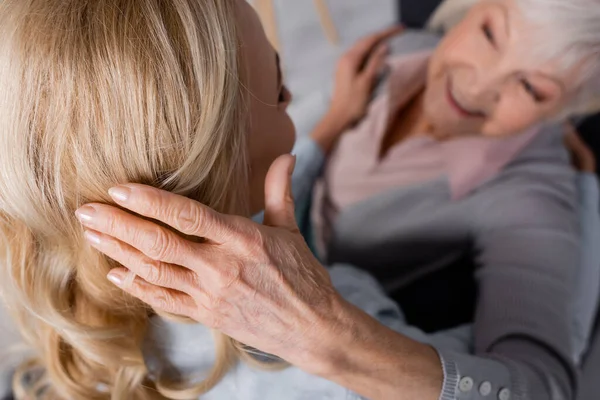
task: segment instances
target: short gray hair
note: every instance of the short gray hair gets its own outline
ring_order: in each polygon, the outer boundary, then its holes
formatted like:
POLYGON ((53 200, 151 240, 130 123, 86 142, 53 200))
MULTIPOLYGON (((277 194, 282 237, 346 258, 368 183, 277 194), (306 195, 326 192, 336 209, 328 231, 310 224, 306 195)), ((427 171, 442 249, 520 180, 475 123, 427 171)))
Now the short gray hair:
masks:
MULTIPOLYGON (((550 60, 560 60, 565 68, 570 68, 583 61, 583 67, 577 83, 577 89, 566 109, 560 113, 560 118, 577 114, 588 114, 600 110, 600 0, 515 0, 522 10, 525 17, 540 29, 533 29, 534 38, 539 45, 534 50, 534 55, 550 60)), ((428 28, 437 31, 447 31, 459 22, 466 14, 470 8, 478 2, 488 0, 446 0, 436 11, 428 23, 428 28)))

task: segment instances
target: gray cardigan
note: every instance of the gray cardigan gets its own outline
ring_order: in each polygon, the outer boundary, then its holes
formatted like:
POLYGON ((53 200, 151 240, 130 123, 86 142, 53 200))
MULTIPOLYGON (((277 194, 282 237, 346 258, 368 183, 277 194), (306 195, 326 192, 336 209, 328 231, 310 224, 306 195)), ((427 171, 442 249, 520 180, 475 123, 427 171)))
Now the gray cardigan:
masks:
MULTIPOLYGON (((422 275, 443 267, 473 247, 480 265, 476 275, 479 293, 474 324, 474 355, 457 353, 438 348, 446 371, 443 399, 483 399, 489 385, 496 394, 512 392, 512 398, 532 400, 571 399, 575 397, 576 364, 582 344, 575 341, 582 334, 571 324, 578 292, 577 279, 581 253, 580 240, 579 207, 575 173, 570 167, 559 128, 549 128, 495 178, 481 186, 461 200, 452 201, 447 180, 443 179, 412 187, 393 190, 345 210, 335 223, 333 240, 329 250, 329 263, 343 262, 358 266, 376 275, 388 290, 400 288, 422 275)), ((578 305, 593 309, 592 301, 578 305)))

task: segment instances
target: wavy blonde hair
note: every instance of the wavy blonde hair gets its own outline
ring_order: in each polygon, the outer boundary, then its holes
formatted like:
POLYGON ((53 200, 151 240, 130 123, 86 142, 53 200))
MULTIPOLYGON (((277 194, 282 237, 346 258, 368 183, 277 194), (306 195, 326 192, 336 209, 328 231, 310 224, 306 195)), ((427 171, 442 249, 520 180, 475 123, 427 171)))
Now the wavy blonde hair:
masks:
POLYGON ((236 0, 4 0, 0 1, 0 269, 0 292, 36 357, 22 366, 14 381, 17 398, 78 399, 194 399, 214 386, 240 357, 250 358, 230 339, 216 332, 217 361, 205 380, 198 385, 174 385, 159 378, 151 382, 142 353, 142 343, 153 311, 109 283, 104 276, 116 265, 86 245, 73 211, 86 202, 111 202, 106 189, 119 183, 132 182, 147 184, 191 197, 222 212, 246 214, 248 172, 246 139, 248 115, 243 82, 245 78, 235 17, 236 0), (38 370, 44 371, 36 386, 23 385, 24 379, 38 370))

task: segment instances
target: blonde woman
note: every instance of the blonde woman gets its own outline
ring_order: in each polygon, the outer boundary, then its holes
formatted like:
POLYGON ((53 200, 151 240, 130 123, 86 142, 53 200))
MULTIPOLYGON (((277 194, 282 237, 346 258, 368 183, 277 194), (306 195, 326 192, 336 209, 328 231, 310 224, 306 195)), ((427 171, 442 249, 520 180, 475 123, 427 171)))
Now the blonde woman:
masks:
MULTIPOLYGON (((561 121, 565 116, 598 110, 598 78, 600 71, 600 10, 596 0, 492 0, 480 2, 437 46, 426 46, 424 36, 413 32, 402 36, 400 47, 421 51, 393 62, 387 92, 368 108, 353 115, 360 121, 341 137, 326 166, 318 211, 325 220, 321 232, 326 256, 332 261, 350 261, 376 275, 389 291, 401 288, 424 274, 442 269, 462 252, 472 249, 480 265, 470 278, 477 282, 478 295, 469 306, 474 313, 473 349, 448 346, 409 328, 397 310, 379 308, 381 291, 365 273, 348 267, 333 267, 329 276, 307 247, 295 224, 286 170, 288 158, 277 159, 266 181, 266 213, 264 226, 217 212, 189 199, 146 186, 127 184, 112 188, 111 197, 121 206, 146 218, 140 218, 115 207, 93 203, 78 211, 91 245, 122 264, 107 276, 113 283, 159 310, 184 315, 218 329, 248 345, 277 356, 306 371, 340 384, 370 399, 501 399, 539 400, 576 398, 577 366, 587 338, 598 295, 598 265, 581 264, 581 231, 576 173, 569 164, 561 121), (204 238, 202 244, 181 237, 163 224, 188 236, 204 238), (372 288, 366 298, 360 288, 372 288), (581 285, 582 278, 590 278, 590 285, 581 285)), ((178 366, 193 366, 196 355, 185 344, 164 350, 178 366)), ((282 377, 271 384, 278 387, 289 382, 282 377)), ((424 303, 437 293, 423 293, 424 303)), ((588 214, 597 217, 596 203, 588 214)), ((267 396, 271 386, 261 381, 267 396)))
MULTIPOLYGON (((115 181, 145 183, 184 195, 226 213, 246 216, 263 209, 265 174, 275 158, 290 151, 294 140, 294 127, 285 110, 291 98, 282 81, 277 54, 272 49, 252 8, 242 0, 8 0, 0 2, 0 113, 2 120, 0 131, 0 294, 31 350, 31 361, 21 365, 13 380, 16 399, 192 399, 212 390, 238 362, 264 369, 282 369, 283 362, 259 354, 220 333, 201 330, 190 347, 206 346, 206 353, 196 359, 206 368, 195 368, 193 379, 184 382, 184 372, 169 370, 169 362, 160 358, 161 350, 172 344, 168 330, 155 329, 162 321, 151 308, 112 285, 105 277, 116 264, 87 245, 74 211, 88 201, 111 202, 107 191, 115 181)), ((368 40, 352 51, 361 61, 371 54, 365 71, 347 76, 342 86, 348 90, 317 129, 309 146, 330 146, 345 124, 347 104, 367 101, 370 84, 384 62, 384 51, 370 52, 377 43, 395 32, 389 31, 368 40)), ((314 389, 318 386, 344 397, 347 390, 291 368, 314 389)), ((229 385, 220 385, 220 389, 205 398, 231 398, 229 385)), ((185 323, 194 322, 182 316, 165 315, 186 333, 185 323)), ((300 396, 310 389, 296 388, 300 396)))

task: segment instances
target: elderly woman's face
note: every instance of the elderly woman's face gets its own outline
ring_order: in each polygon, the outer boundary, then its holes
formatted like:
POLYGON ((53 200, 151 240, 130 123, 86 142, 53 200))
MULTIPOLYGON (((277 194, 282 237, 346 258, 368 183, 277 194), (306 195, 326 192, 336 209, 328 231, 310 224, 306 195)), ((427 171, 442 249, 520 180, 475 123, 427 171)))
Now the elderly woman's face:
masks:
POLYGON ((474 7, 463 21, 446 36, 433 55, 429 67, 427 89, 425 95, 425 111, 428 120, 443 137, 477 133, 486 136, 501 136, 520 132, 557 112, 565 102, 569 88, 573 84, 572 73, 562 71, 556 63, 533 59, 531 54, 536 45, 528 33, 531 28, 523 17, 514 0, 485 1, 474 7))

